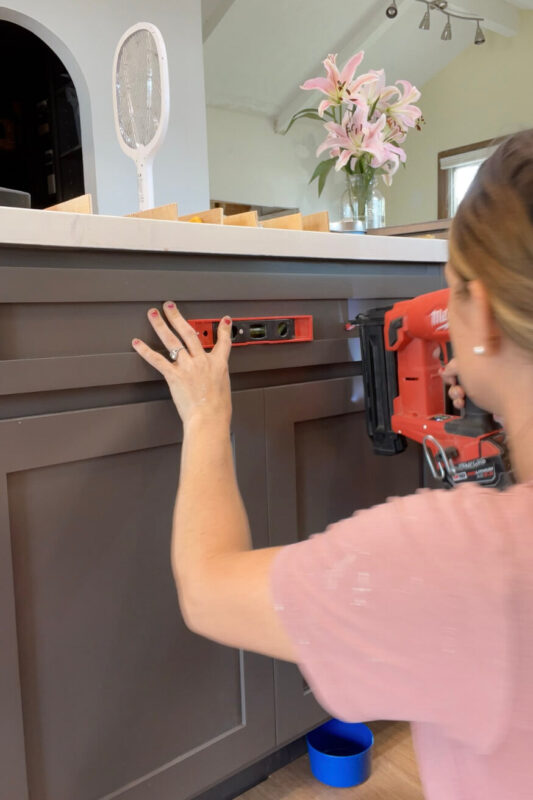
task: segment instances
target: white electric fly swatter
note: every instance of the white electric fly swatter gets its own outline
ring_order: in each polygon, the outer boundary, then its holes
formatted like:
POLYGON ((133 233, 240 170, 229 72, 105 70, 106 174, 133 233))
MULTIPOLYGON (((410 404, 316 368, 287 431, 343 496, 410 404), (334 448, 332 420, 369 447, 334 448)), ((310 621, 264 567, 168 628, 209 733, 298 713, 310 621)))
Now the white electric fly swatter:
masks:
POLYGON ((113 68, 113 100, 115 124, 118 139, 123 152, 135 161, 137 172, 139 205, 140 211, 154 206, 153 178, 153 159, 164 139, 168 127, 169 107, 169 84, 167 55, 163 38, 159 30, 151 23, 138 23, 127 30, 119 41, 115 54, 113 68))

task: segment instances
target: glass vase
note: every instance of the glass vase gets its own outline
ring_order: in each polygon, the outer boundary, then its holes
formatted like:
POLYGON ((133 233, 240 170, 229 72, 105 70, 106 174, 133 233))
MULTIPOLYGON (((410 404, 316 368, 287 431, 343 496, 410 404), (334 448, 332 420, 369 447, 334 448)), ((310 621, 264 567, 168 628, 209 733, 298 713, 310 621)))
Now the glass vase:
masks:
POLYGON ((364 233, 367 229, 385 227, 385 199, 379 187, 378 180, 375 175, 371 176, 364 174, 352 174, 346 173, 346 188, 342 196, 341 205, 341 216, 343 230, 352 230, 364 233))

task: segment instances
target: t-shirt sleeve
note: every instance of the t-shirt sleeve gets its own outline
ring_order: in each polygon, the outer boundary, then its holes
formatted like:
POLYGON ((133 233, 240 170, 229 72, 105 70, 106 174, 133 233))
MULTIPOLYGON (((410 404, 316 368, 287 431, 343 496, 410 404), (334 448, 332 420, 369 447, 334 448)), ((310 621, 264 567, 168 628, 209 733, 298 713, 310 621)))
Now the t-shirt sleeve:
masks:
POLYGON ((449 735, 486 751, 496 736, 509 690, 509 654, 508 607, 509 561, 504 538, 498 524, 498 491, 465 486, 450 492, 425 490, 405 498, 396 498, 330 526, 326 532, 280 550, 272 569, 273 602, 294 645, 301 670, 321 705, 332 714, 344 720, 396 719, 438 724, 449 735))

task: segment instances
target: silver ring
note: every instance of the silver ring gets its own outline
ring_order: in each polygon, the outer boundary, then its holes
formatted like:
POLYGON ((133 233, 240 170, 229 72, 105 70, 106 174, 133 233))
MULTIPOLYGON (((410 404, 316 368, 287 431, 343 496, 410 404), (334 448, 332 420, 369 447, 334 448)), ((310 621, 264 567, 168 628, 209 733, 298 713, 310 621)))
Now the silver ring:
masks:
POLYGON ((169 351, 169 357, 172 362, 176 361, 181 350, 184 350, 185 348, 184 346, 180 346, 179 348, 173 349, 169 351))

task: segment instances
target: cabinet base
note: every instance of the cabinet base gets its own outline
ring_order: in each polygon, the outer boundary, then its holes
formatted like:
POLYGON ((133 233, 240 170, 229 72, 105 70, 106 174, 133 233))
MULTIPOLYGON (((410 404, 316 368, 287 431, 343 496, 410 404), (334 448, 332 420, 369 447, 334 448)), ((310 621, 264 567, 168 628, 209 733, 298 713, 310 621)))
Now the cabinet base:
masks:
POLYGON ((203 793, 194 797, 194 800, 233 800, 242 794, 265 780, 273 773, 300 757, 307 751, 305 737, 302 737, 285 746, 203 793))

